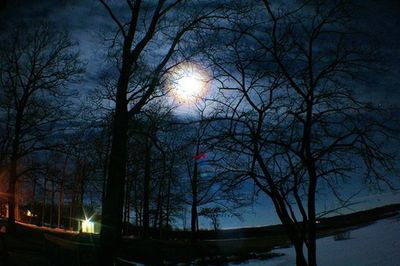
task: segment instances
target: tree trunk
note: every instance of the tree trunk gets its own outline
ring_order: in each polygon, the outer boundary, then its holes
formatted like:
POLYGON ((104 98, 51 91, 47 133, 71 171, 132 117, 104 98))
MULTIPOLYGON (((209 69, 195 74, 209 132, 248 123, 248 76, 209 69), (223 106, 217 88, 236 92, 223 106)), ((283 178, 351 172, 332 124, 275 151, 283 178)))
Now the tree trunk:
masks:
POLYGON ((171 167, 169 176, 168 177, 167 193, 166 198, 167 196, 166 209, 166 218, 165 216, 166 222, 166 226, 165 235, 164 235, 167 240, 168 238, 169 227, 170 211, 170 205, 171 187, 171 181, 172 177, 171 170, 172 172, 172 167, 171 167))
POLYGON ((69 211, 69 229, 72 230, 73 230, 72 218, 73 212, 74 196, 72 193, 71 198, 71 199, 69 211))
POLYGON ((303 252, 304 239, 302 237, 305 233, 301 231, 304 228, 298 226, 295 221, 292 220, 285 206, 284 199, 279 195, 277 191, 273 191, 273 195, 271 198, 273 202, 276 212, 283 225, 287 235, 291 242, 294 246, 296 254, 296 266, 306 266, 308 265, 303 252))
POLYGON ((33 182, 32 196, 31 201, 31 210, 30 210, 32 214, 29 218, 29 223, 33 223, 32 222, 33 213, 36 213, 35 208, 35 203, 36 187, 36 180, 34 177, 33 182))
POLYGON ((55 202, 54 204, 55 192, 54 180, 52 180, 52 184, 51 199, 50 213, 49 222, 51 228, 53 225, 53 213, 55 202))
POLYGON ((62 179, 59 193, 58 202, 58 209, 57 224, 57 228, 60 228, 61 226, 61 218, 63 203, 63 197, 64 183, 64 179, 63 181, 62 179))
POLYGON ((126 231, 128 231, 125 233, 130 234, 131 230, 130 229, 130 199, 128 199, 127 206, 126 221, 126 229, 127 227, 126 231))
POLYGON ((8 210, 9 215, 8 220, 8 229, 10 233, 15 231, 15 200, 16 185, 18 177, 18 168, 17 170, 18 165, 19 155, 20 136, 22 117, 22 112, 18 111, 16 115, 16 122, 13 142, 12 147, 11 159, 9 171, 9 176, 8 199, 8 210))
POLYGON ((149 235, 149 224, 150 220, 149 213, 149 207, 150 191, 150 187, 151 165, 151 146, 150 141, 148 137, 146 137, 146 148, 145 152, 144 173, 144 185, 143 198, 143 237, 148 239, 149 235))
POLYGON ((192 199, 191 218, 191 242, 194 243, 196 242, 197 238, 198 219, 197 204, 197 177, 198 171, 197 169, 198 167, 196 159, 194 162, 194 166, 192 182, 192 199))
POLYGON ((64 184, 66 176, 66 170, 68 162, 68 157, 66 157, 64 161, 63 171, 61 180, 60 184, 60 188, 58 198, 58 205, 57 224, 57 228, 60 228, 61 226, 61 217, 63 202, 64 184))
POLYGON ((16 185, 15 188, 15 220, 20 220, 20 211, 19 207, 20 203, 20 198, 21 182, 17 179, 16 185))
POLYGON ((113 264, 113 259, 120 244, 122 228, 122 218, 123 210, 126 169, 127 151, 127 132, 128 126, 127 95, 127 91, 129 80, 131 64, 126 58, 129 58, 129 50, 124 49, 123 62, 117 87, 116 104, 112 128, 112 140, 107 179, 106 194, 102 214, 102 224, 100 237, 99 256, 99 260, 102 265, 109 266, 113 264))
POLYGON ((171 165, 168 176, 167 195, 167 202, 165 208, 165 228, 166 226, 165 233, 165 238, 168 239, 169 221, 170 199, 171 201, 171 189, 172 175, 172 171, 174 164, 174 157, 172 157, 171 161, 171 165))
POLYGON ((163 214, 162 216, 163 208, 163 193, 164 183, 166 172, 166 157, 164 153, 163 152, 162 165, 162 174, 159 183, 157 199, 157 207, 156 218, 154 222, 154 228, 158 227, 158 231, 160 239, 161 239, 162 229, 162 220, 163 214))
POLYGON ((300 241, 296 242, 298 243, 294 243, 295 252, 296 254, 296 266, 307 266, 307 262, 304 256, 303 251, 303 243, 300 241))
POLYGON ((309 175, 310 175, 308 198, 307 202, 308 202, 308 243, 309 241, 308 248, 308 266, 317 266, 316 255, 316 219, 315 198, 317 183, 317 181, 314 162, 312 160, 310 167, 309 175))
MULTIPOLYGON (((86 220, 87 218, 84 211, 84 204, 85 182, 86 170, 86 166, 87 165, 83 164, 81 174, 79 178, 80 183, 79 196, 79 214, 82 220, 86 220)), ((79 225, 80 227, 80 222, 79 225)), ((81 232, 81 227, 80 230, 81 232)))
POLYGON ((15 230, 15 193, 16 189, 17 171, 17 164, 16 159, 12 159, 9 172, 10 173, 8 193, 8 212, 9 216, 8 219, 9 231, 14 232, 15 230))
POLYGON ((106 146, 106 150, 105 157, 103 161, 103 175, 102 192, 102 196, 101 200, 102 206, 102 211, 104 207, 104 206, 106 191, 107 179, 107 175, 109 159, 109 153, 110 139, 108 136, 107 140, 108 139, 106 146))
POLYGON ((133 184, 134 198, 133 197, 134 202, 135 218, 135 226, 138 227, 139 227, 140 223, 139 222, 139 211, 137 195, 137 176, 135 176, 134 182, 133 184))
POLYGON ((43 199, 42 204, 42 214, 41 225, 44 226, 45 220, 46 203, 46 195, 47 197, 46 193, 47 189, 46 191, 47 183, 47 179, 45 176, 44 183, 43 199))
MULTIPOLYGON (((197 209, 198 201, 197 197, 198 191, 198 165, 197 158, 194 158, 193 178, 192 178, 191 182, 192 188, 192 198, 191 219, 191 243, 195 243, 197 239, 198 221, 198 213, 197 209)), ((200 139, 197 139, 196 148, 196 154, 197 156, 200 152, 200 139)))
POLYGON ((313 156, 311 144, 312 142, 312 134, 311 136, 313 121, 313 99, 314 99, 312 82, 310 82, 310 90, 306 101, 307 105, 307 112, 306 121, 304 127, 303 140, 304 154, 306 159, 305 163, 306 163, 309 179, 309 182, 307 194, 308 224, 307 228, 308 230, 308 266, 317 266, 316 257, 316 218, 315 201, 315 197, 317 186, 317 176, 315 162, 313 156))
POLYGON ((162 239, 163 229, 163 207, 161 203, 161 208, 159 214, 159 220, 158 224, 159 232, 159 238, 162 239))
POLYGON ((124 220, 123 232, 124 234, 128 234, 129 226, 129 213, 130 203, 129 205, 130 197, 130 184, 129 180, 126 180, 126 185, 124 209, 124 213, 123 222, 124 220))

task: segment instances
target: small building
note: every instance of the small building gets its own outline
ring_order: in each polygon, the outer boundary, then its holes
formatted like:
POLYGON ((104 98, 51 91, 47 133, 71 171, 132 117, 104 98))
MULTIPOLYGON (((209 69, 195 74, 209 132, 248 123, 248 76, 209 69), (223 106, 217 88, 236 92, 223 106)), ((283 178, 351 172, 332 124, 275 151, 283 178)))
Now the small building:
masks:
POLYGON ((94 222, 87 219, 87 220, 82 221, 81 224, 81 229, 82 233, 94 233, 94 222))
POLYGON ((101 229, 101 215, 98 215, 96 214, 91 217, 85 220, 82 220, 79 224, 79 231, 83 233, 99 234, 101 229))

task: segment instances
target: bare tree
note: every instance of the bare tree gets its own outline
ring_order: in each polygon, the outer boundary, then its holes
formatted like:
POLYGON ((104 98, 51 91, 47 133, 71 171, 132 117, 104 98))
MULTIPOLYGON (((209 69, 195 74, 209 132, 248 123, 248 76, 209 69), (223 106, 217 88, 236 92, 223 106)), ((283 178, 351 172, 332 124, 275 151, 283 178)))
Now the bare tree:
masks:
POLYGON ((219 229, 220 225, 219 218, 226 213, 226 211, 220 207, 214 207, 210 208, 208 207, 206 208, 202 208, 200 212, 199 213, 200 216, 203 216, 210 219, 212 227, 213 227, 214 231, 216 231, 219 229))
POLYGON ((164 196, 165 184, 168 172, 173 171, 166 168, 170 158, 175 151, 171 150, 166 141, 171 135, 171 129, 167 129, 172 118, 171 112, 173 108, 166 104, 158 101, 151 103, 144 108, 140 115, 136 115, 131 123, 129 134, 130 147, 136 147, 128 149, 130 160, 128 166, 129 171, 125 206, 126 213, 128 213, 129 203, 131 188, 135 187, 135 195, 140 191, 142 202, 135 201, 134 206, 140 205, 143 208, 136 208, 136 216, 143 218, 140 224, 142 225, 142 237, 147 238, 150 234, 150 221, 153 215, 153 226, 155 230, 158 226, 161 235, 161 229, 164 218, 163 212, 164 208, 164 196))
POLYGON ((166 69, 180 42, 184 35, 191 31, 199 24, 213 15, 216 9, 205 7, 200 10, 194 10, 191 5, 182 0, 169 1, 161 0, 154 2, 137 0, 133 1, 129 0, 125 3, 129 16, 128 21, 124 22, 120 17, 106 1, 100 0, 118 28, 112 44, 118 44, 121 49, 115 55, 118 65, 118 78, 115 96, 115 109, 112 130, 112 139, 106 193, 102 218, 102 228, 100 240, 100 261, 105 265, 110 265, 121 236, 125 176, 127 155, 127 137, 129 116, 138 113, 152 97, 160 82, 160 76, 166 69), (154 66, 149 69, 146 76, 137 77, 137 72, 146 69, 149 65, 154 66), (145 80, 145 84, 141 83, 137 86, 132 86, 131 81, 135 78, 145 80), (159 54, 160 48, 154 49, 156 44, 163 44, 165 53, 159 54), (152 62, 148 64, 149 57, 152 62), (181 11, 192 11, 187 13, 181 11))
MULTIPOLYGON (((198 98, 195 104, 196 111, 183 123, 185 126, 183 138, 185 148, 182 151, 183 161, 186 163, 187 173, 180 178, 190 181, 181 183, 188 183, 186 190, 191 192, 189 193, 182 192, 185 202, 190 205, 191 211, 191 243, 197 242, 197 233, 199 229, 199 214, 200 208, 216 208, 222 212, 231 214, 240 218, 239 212, 234 211, 248 204, 244 196, 243 198, 234 184, 227 181, 232 179, 227 176, 232 175, 231 171, 222 166, 225 155, 220 149, 215 149, 215 143, 218 135, 215 131, 214 124, 219 124, 220 120, 216 115, 213 102, 207 99, 202 99, 198 98)), ((217 132, 222 129, 218 127, 217 132)))
POLYGON ((15 185, 23 169, 23 158, 32 153, 55 147, 53 136, 62 130, 61 121, 65 119, 66 110, 68 103, 63 96, 71 95, 66 88, 69 81, 73 80, 82 70, 78 60, 78 55, 74 48, 74 44, 66 33, 53 31, 49 26, 43 23, 34 28, 22 25, 17 27, 9 33, 2 36, 0 52, 1 61, 0 66, 1 70, 0 77, 1 94, 5 96, 6 103, 2 103, 2 116, 6 112, 7 130, 9 137, 9 186, 8 190, 9 196, 9 219, 10 231, 15 228, 15 216, 14 212, 15 204, 15 185))
POLYGON ((229 124, 220 138, 224 140, 222 148, 238 156, 245 164, 242 170, 273 202, 275 210, 295 248, 297 265, 316 265, 316 220, 317 216, 316 197, 322 186, 330 188, 332 193, 346 204, 338 190, 336 184, 355 176, 363 176, 366 183, 378 186, 385 184, 392 188, 390 176, 394 167, 394 156, 387 151, 385 143, 394 139, 394 131, 390 127, 390 119, 379 106, 361 101, 354 88, 363 71, 368 71, 376 62, 372 60, 374 53, 357 42, 365 37, 357 37, 357 33, 350 28, 350 7, 347 1, 319 2, 303 2, 290 8, 264 1, 249 9, 254 14, 249 21, 240 16, 233 20, 233 28, 225 28, 232 38, 223 54, 213 53, 209 55, 214 64, 217 78, 221 82, 222 96, 217 100, 229 124), (304 244, 307 249, 307 260, 303 250, 304 244))

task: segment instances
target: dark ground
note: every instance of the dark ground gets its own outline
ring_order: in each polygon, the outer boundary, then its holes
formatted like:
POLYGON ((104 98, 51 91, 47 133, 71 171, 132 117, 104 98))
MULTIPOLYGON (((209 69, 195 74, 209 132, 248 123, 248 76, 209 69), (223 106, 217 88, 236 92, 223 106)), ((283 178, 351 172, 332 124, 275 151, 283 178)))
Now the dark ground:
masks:
MULTIPOLYGON (((152 265, 175 264, 179 262, 189 263, 197 259, 199 264, 210 265, 222 265, 227 262, 227 258, 231 261, 239 261, 252 258, 267 258, 272 248, 289 244, 281 225, 263 227, 214 231, 203 231, 199 233, 201 240, 194 246, 184 239, 186 233, 179 232, 171 234, 175 237, 180 237, 180 240, 148 240, 124 238, 120 254, 123 258, 152 265), (203 262, 199 258, 206 258, 203 262)), ((14 266, 27 265, 31 266, 38 265, 96 265, 95 256, 96 252, 95 247, 98 240, 98 235, 82 235, 48 232, 43 231, 39 228, 18 225, 16 234, 4 234, 7 249, 9 265, 14 266)), ((397 214, 400 210, 400 203, 351 214, 322 219, 318 225, 319 236, 333 235, 353 227, 360 227, 377 220, 397 214)), ((0 265, 7 265, 5 259, 4 252, 1 252, 0 265)), ((4 249, 0 240, 0 252, 4 249)), ((0 222, 5 224, 5 220, 0 222)))

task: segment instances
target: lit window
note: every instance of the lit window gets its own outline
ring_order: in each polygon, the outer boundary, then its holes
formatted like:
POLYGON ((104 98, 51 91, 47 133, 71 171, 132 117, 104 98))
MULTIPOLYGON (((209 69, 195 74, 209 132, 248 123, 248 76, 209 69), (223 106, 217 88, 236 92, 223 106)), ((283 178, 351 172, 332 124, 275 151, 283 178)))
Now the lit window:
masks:
POLYGON ((82 232, 85 233, 94 233, 94 223, 88 220, 84 220, 83 222, 82 220, 82 232))

